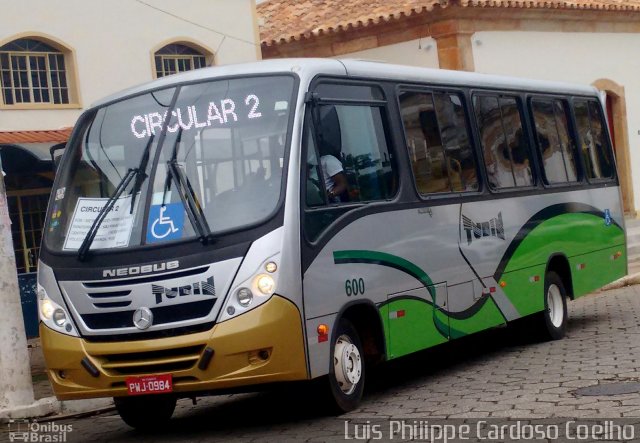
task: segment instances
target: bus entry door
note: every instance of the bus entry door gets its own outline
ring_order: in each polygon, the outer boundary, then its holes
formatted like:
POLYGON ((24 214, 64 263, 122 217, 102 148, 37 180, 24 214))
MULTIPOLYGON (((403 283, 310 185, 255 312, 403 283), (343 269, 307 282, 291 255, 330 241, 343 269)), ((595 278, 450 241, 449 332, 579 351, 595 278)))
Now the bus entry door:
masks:
POLYGON ((381 313, 387 322, 387 338, 389 358, 395 358, 445 342, 449 340, 449 323, 446 311, 448 302, 447 297, 447 283, 442 283, 429 286, 422 286, 418 288, 388 295, 386 303, 381 308, 381 313))

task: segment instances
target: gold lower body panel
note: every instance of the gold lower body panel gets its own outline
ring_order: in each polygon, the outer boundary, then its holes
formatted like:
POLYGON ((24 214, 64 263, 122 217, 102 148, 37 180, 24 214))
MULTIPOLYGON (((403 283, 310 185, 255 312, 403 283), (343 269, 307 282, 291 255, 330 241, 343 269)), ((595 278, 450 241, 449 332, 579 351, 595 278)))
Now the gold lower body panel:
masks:
POLYGON ((269 301, 243 315, 216 325, 211 330, 199 333, 166 338, 118 342, 96 343, 58 333, 41 324, 40 335, 48 369, 48 374, 56 395, 61 400, 88 398, 126 396, 127 392, 125 381, 128 376, 142 376, 171 373, 173 377, 175 393, 195 393, 199 391, 212 391, 266 383, 301 380, 308 378, 300 313, 294 304, 280 296, 273 296, 269 301), (198 369, 199 363, 207 348, 213 349, 214 354, 206 369, 198 369), (86 357, 98 371, 98 376, 94 377, 81 363, 86 357))

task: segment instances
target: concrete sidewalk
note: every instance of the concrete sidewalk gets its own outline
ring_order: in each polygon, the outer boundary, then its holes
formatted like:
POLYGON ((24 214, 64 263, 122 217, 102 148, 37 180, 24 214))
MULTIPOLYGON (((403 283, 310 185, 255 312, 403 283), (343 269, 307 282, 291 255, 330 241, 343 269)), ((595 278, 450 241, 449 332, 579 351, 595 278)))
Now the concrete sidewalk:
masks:
POLYGON ((96 413, 113 409, 113 401, 109 398, 105 398, 84 400, 60 401, 56 399, 46 373, 46 367, 39 339, 28 339, 28 346, 35 402, 31 404, 8 410, 0 409, 0 423, 13 419, 44 417, 54 417, 58 419, 90 413, 96 413))

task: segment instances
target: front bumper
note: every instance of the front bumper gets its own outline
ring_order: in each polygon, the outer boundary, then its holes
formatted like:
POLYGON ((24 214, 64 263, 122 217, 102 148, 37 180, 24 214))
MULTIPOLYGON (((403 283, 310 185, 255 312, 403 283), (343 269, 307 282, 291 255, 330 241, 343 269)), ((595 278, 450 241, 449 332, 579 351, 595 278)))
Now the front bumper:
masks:
POLYGON ((265 383, 300 380, 308 378, 300 313, 295 305, 284 298, 275 295, 262 305, 238 317, 215 325, 211 330, 199 333, 166 338, 134 341, 95 343, 58 333, 41 324, 40 335, 50 380, 57 398, 61 400, 102 397, 127 396, 125 381, 128 376, 140 376, 171 373, 174 381, 173 389, 176 394, 218 390, 265 383), (206 348, 214 349, 213 357, 205 369, 198 368, 206 348), (98 370, 93 376, 81 363, 85 358, 98 370))

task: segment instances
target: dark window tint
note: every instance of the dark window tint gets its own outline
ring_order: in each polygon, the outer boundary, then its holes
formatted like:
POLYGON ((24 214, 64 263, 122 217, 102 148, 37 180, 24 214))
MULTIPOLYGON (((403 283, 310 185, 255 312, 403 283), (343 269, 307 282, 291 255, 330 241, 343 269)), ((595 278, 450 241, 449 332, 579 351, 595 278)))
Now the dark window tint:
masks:
POLYGON ((461 98, 458 94, 405 92, 400 95, 400 103, 407 143, 417 188, 421 195, 444 192, 456 192, 477 190, 478 186, 473 152, 470 145, 466 119, 461 98))
POLYGON ((582 156, 585 168, 585 173, 588 179, 595 179, 610 178, 614 176, 614 163, 606 138, 605 125, 599 104, 594 101, 576 100, 574 103, 574 108, 582 156))
POLYGON ((474 96, 474 104, 476 117, 480 131, 480 135, 489 184, 494 189, 522 186, 531 186, 533 181, 526 139, 523 129, 518 103, 515 98, 491 96, 474 96))
POLYGON ((535 124, 537 144, 541 155, 546 183, 550 184, 577 181, 577 170, 574 156, 575 144, 569 130, 566 105, 560 100, 551 100, 536 99, 531 102, 535 124))
POLYGON ((316 91, 321 99, 327 99, 342 100, 346 99, 351 100, 360 100, 364 101, 375 100, 383 100, 383 95, 381 89, 377 87, 362 85, 350 85, 338 84, 324 83, 317 86, 316 91))

